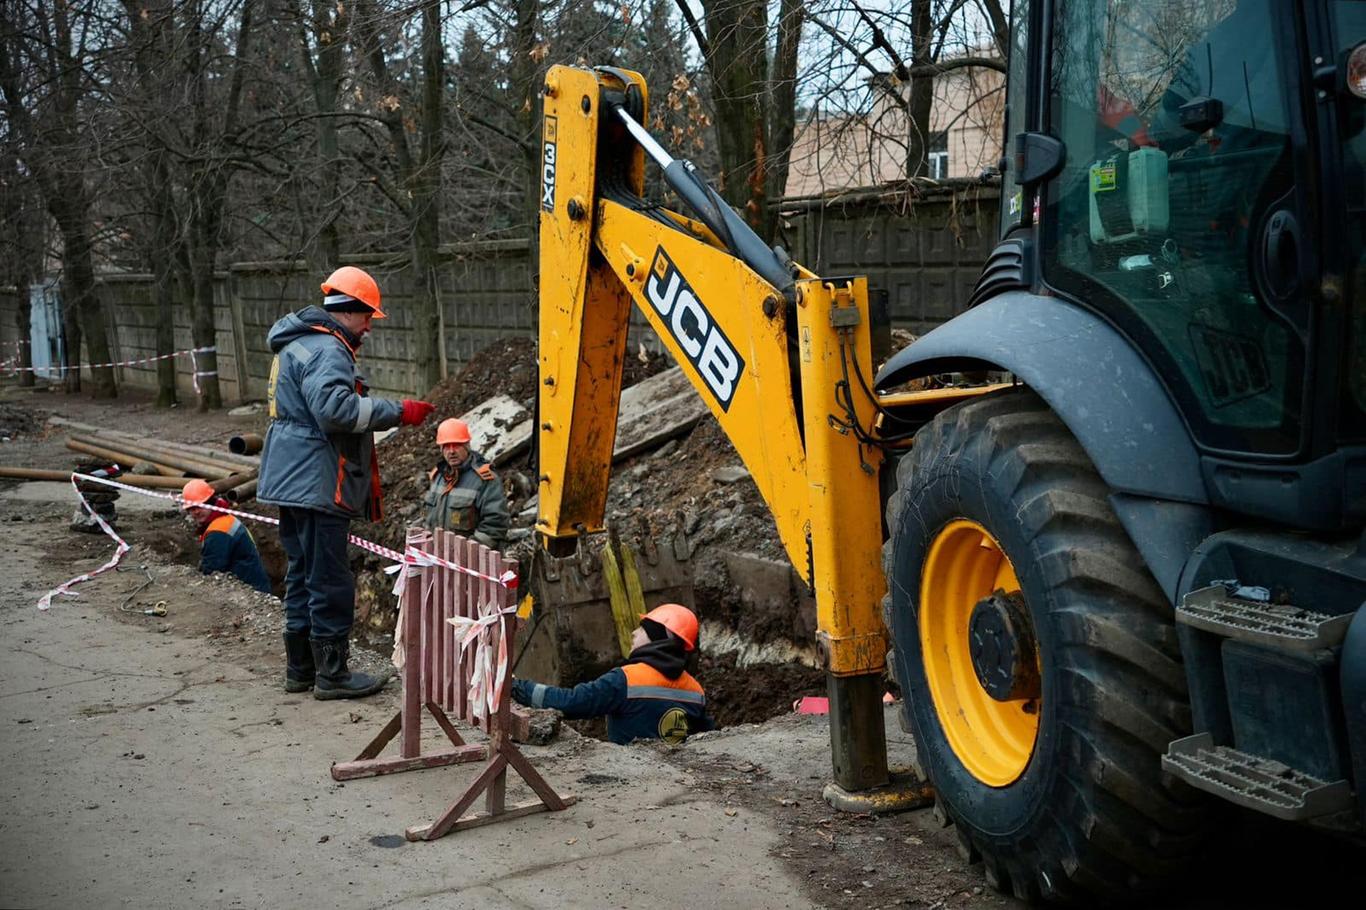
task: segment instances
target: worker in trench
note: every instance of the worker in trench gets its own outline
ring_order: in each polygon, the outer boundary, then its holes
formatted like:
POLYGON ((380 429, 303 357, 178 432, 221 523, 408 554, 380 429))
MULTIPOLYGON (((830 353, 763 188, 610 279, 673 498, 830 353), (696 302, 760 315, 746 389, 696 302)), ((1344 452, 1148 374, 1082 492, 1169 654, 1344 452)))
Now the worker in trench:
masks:
POLYGON ((195 525, 201 545, 200 571, 204 574, 223 572, 230 573, 243 582, 263 593, 271 594, 271 584, 253 537, 245 524, 232 515, 203 507, 207 505, 223 508, 228 506, 227 501, 217 496, 210 484, 201 479, 193 479, 183 487, 182 498, 187 515, 195 525))
POLYGON ((280 539, 288 558, 284 600, 287 693, 312 690, 317 699, 357 698, 377 693, 388 679, 349 670, 349 637, 354 619, 355 583, 347 553, 350 521, 358 517, 379 522, 383 513, 379 471, 372 431, 422 423, 435 409, 430 403, 409 399, 399 401, 370 396, 355 359, 375 319, 385 318, 378 284, 363 270, 350 266, 337 269, 321 284, 322 303, 284 316, 269 330, 268 343, 275 355, 268 386, 269 427, 264 441, 257 500, 280 507, 280 539))
POLYGON ((690 734, 713 729, 715 723, 706 710, 706 694, 698 681, 685 669, 689 658, 698 648, 699 626, 695 613, 680 604, 663 604, 646 613, 632 635, 632 650, 625 665, 572 688, 555 687, 514 678, 511 695, 520 704, 536 708, 552 708, 562 711, 567 719, 584 719, 606 716, 608 738, 621 745, 639 739, 659 739, 674 745, 682 743, 690 734))
POLYGON ((441 528, 470 538, 490 548, 501 549, 506 543, 511 520, 507 498, 502 484, 490 465, 471 446, 472 439, 468 425, 459 419, 450 418, 439 423, 436 435, 440 458, 428 474, 429 488, 424 498, 424 525, 429 529, 441 528))

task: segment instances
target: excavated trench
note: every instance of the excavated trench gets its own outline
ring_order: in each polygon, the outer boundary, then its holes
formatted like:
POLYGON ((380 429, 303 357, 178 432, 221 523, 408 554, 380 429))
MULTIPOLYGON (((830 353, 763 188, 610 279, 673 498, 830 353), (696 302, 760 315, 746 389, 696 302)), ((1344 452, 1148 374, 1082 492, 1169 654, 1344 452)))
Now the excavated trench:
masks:
MULTIPOLYGON (((688 431, 615 464, 609 492, 608 524, 615 527, 647 530, 663 539, 682 530, 691 546, 692 602, 703 623, 702 648, 694 672, 707 691, 712 712, 720 726, 759 722, 792 711, 794 702, 805 695, 825 695, 824 674, 815 668, 815 604, 788 564, 766 504, 716 421, 708 415, 688 431)), ((500 340, 477 354, 458 375, 434 387, 426 398, 436 405, 436 419, 465 413, 495 395, 506 395, 530 412, 536 392, 536 345, 529 337, 500 340)), ((417 522, 428 471, 437 458, 431 421, 421 427, 400 429, 378 445, 387 513, 382 523, 353 522, 352 533, 400 549, 408 524, 417 522)), ((378 557, 353 549, 352 565, 357 577, 357 636, 384 653, 391 644, 396 616, 391 580, 378 557)), ((533 469, 525 452, 499 467, 514 518, 509 554, 528 567, 534 547, 532 528, 535 517, 533 469)), ((131 514, 122 519, 136 526, 138 543, 174 562, 197 566, 198 544, 188 522, 145 519, 131 514)), ((578 641, 563 641, 557 682, 567 685, 597 675, 612 663, 584 650, 578 641)), ((281 593, 286 560, 275 532, 252 529, 277 595, 281 593)), ((641 354, 627 357, 625 384, 632 385, 669 367, 661 356, 641 354)), ((275 509, 253 502, 251 511, 274 516, 275 509)), ((601 725, 587 723, 582 732, 597 733, 601 725)))
MULTIPOLYGON (((690 430, 615 464, 608 499, 608 525, 620 528, 645 529, 662 539, 682 529, 692 547, 693 603, 704 624, 702 653, 695 673, 708 692, 711 709, 721 725, 757 722, 792 711, 793 702, 805 695, 825 695, 824 673, 814 668, 815 605, 800 595, 767 507, 717 422, 707 415, 690 430)), ((463 414, 496 395, 506 395, 530 413, 537 390, 536 348, 530 337, 499 340, 475 355, 457 376, 434 387, 426 398, 437 406, 436 418, 463 414)), ((401 429, 381 443, 379 450, 388 513, 383 523, 354 525, 355 532, 391 546, 400 544, 408 524, 416 519, 427 473, 437 456, 429 426, 401 429)), ((535 482, 529 454, 521 454, 499 467, 514 518, 509 554, 528 566, 534 548, 535 482)), ((395 620, 390 577, 383 575, 378 560, 357 552, 352 561, 358 577, 358 607, 366 633, 380 642, 390 640, 395 620)), ((603 671, 610 664, 573 654, 574 642, 564 642, 558 683, 569 684, 603 671)), ((624 385, 628 387, 669 367, 664 357, 639 351, 626 357, 624 385)))

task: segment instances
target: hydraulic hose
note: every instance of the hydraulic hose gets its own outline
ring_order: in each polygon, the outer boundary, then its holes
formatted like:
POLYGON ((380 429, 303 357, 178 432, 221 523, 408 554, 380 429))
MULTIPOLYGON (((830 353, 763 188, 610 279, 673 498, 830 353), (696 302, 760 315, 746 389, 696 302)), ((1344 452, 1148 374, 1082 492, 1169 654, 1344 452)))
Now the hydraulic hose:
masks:
POLYGON ((698 174, 691 161, 673 158, 619 103, 610 102, 611 109, 647 154, 661 169, 666 182, 716 236, 726 248, 792 303, 795 293, 794 280, 788 264, 774 249, 767 245, 718 193, 698 174))

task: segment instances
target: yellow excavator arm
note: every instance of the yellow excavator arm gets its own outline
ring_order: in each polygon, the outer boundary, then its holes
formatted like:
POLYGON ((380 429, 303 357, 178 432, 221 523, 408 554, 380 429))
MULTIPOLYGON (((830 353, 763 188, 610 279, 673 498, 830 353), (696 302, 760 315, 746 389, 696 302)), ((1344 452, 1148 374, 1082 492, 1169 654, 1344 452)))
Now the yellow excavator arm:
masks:
POLYGON ((874 426, 875 404, 850 377, 871 375, 871 340, 865 278, 825 281, 780 258, 683 162, 670 159, 644 132, 647 89, 639 73, 555 66, 545 81, 540 228, 539 399, 539 530, 548 540, 602 530, 632 303, 639 309, 710 408, 747 467, 772 513, 791 563, 816 594, 820 648, 830 679, 832 737, 836 783, 847 790, 864 790, 887 781, 881 697, 887 642, 879 610, 886 586, 881 566, 880 449, 860 441, 861 428, 874 426), (641 198, 646 146, 679 195, 699 209, 700 221, 648 204, 641 198))

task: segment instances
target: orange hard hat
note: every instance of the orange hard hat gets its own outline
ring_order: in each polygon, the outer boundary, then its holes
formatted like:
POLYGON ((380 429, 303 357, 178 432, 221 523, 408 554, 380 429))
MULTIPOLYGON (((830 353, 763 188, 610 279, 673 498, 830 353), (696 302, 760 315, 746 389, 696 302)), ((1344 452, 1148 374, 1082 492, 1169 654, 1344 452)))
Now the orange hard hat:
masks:
MULTIPOLYGON (((329 297, 344 295, 339 302, 343 302, 345 297, 353 298, 368 306, 374 318, 387 318, 381 307, 381 296, 379 288, 374 279, 364 270, 351 266, 344 266, 334 271, 320 286, 323 293, 329 297)), ((324 304, 329 302, 325 297, 324 304)))
POLYGON ((437 445, 456 444, 468 444, 471 440, 470 430, 466 422, 456 418, 448 418, 438 425, 436 436, 437 445))
POLYGON ((674 603, 666 603, 658 606, 642 616, 642 619, 648 619, 658 623, 677 636, 684 642, 686 650, 690 651, 695 649, 698 637, 699 625, 696 615, 685 606, 674 603))
POLYGON ((186 483, 182 491, 182 496, 187 506, 194 504, 200 504, 208 501, 216 495, 210 484, 204 480, 196 478, 186 483))

